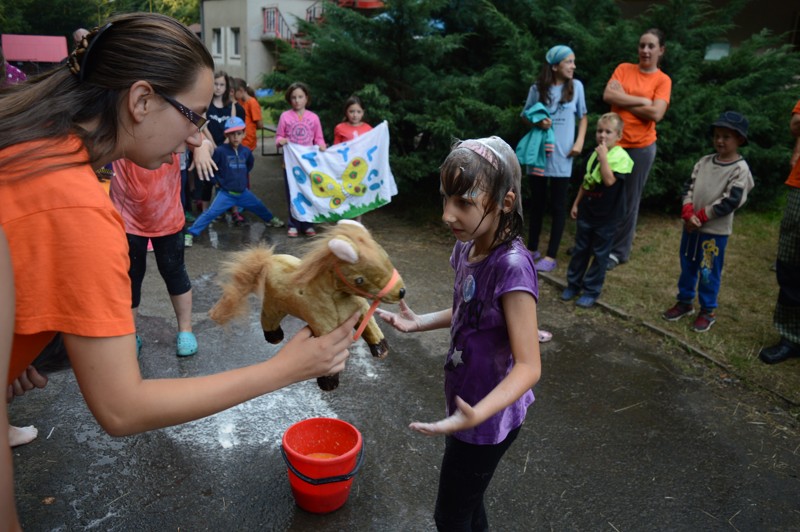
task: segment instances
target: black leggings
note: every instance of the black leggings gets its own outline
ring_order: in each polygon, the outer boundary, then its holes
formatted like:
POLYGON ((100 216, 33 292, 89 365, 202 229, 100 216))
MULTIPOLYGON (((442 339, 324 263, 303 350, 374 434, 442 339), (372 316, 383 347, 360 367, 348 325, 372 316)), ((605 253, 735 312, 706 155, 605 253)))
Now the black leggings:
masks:
POLYGON ((147 250, 147 240, 152 240, 156 260, 159 271, 166 284, 168 292, 171 296, 181 295, 191 290, 191 282, 185 267, 184 258, 184 233, 180 231, 176 234, 159 237, 150 237, 127 234, 129 249, 130 265, 129 276, 131 280, 132 294, 132 308, 138 308, 141 298, 141 287, 146 272, 147 250))
POLYGON ((446 437, 434 517, 438 531, 452 532, 485 531, 489 529, 488 520, 484 503, 484 494, 501 459, 518 435, 520 427, 509 433, 504 441, 493 445, 477 445, 463 442, 451 436, 446 437))
POLYGON ((529 219, 528 250, 537 251, 539 244, 539 240, 543 222, 547 197, 547 183, 550 182, 550 203, 552 218, 550 237, 547 251, 545 256, 556 258, 565 225, 567 212, 567 195, 570 179, 566 177, 550 177, 530 176, 531 190, 527 215, 529 219))

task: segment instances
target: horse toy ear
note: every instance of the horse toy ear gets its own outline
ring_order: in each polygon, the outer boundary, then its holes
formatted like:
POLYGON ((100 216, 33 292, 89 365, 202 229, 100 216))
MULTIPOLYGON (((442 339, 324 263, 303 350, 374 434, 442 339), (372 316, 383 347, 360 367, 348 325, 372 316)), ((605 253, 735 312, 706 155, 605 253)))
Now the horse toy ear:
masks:
POLYGON ((353 243, 348 239, 342 236, 331 239, 328 243, 328 247, 333 254, 342 261, 352 264, 357 263, 359 258, 358 253, 353 243))

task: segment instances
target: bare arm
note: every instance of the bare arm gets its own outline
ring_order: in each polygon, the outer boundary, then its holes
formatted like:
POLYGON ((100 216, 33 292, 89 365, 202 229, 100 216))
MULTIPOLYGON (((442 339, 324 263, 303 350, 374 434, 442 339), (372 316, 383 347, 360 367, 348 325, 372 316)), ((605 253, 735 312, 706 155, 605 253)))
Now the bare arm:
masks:
POLYGON ((668 107, 667 101, 661 99, 651 100, 647 98, 627 94, 619 81, 612 79, 608 83, 604 91, 603 96, 604 101, 612 105, 616 105, 625 109, 641 119, 659 122, 663 119, 668 107))
POLYGON ((584 146, 585 138, 588 126, 588 116, 584 115, 580 120, 578 124, 578 130, 574 144, 568 156, 573 157, 579 156, 584 146))
POLYGON ((794 148, 790 160, 790 165, 793 169, 794 166, 800 158, 800 136, 796 140, 794 148))
POLYGON ((579 204, 581 200, 585 193, 585 190, 582 185, 578 188, 578 193, 570 211, 570 215, 572 219, 577 219, 578 213, 579 204))
MULTIPOLYGON (((15 301, 13 279, 13 273, 7 241, 1 227, 0 229, 0 377, 3 383, 7 382, 14 325, 15 301)), ((0 530, 17 531, 21 530, 15 506, 13 471, 13 465, 8 437, 9 433, 9 424, 6 406, 2 405, 0 409, 0 530)))
POLYGON ((796 113, 791 116, 792 117, 790 121, 790 130, 793 136, 800 139, 800 114, 796 113))
POLYGON ((344 324, 325 336, 314 338, 308 328, 302 329, 272 358, 264 362, 208 376, 179 379, 142 379, 137 361, 134 335, 109 338, 92 338, 64 334, 64 340, 77 379, 88 406, 102 427, 112 436, 122 436, 178 424, 205 417, 293 383, 343 371, 348 354, 347 349, 352 343, 352 331, 359 314, 354 314, 344 324))
POLYGON ((394 313, 377 308, 376 313, 379 317, 401 332, 416 332, 432 330, 450 327, 452 322, 452 308, 426 314, 417 315, 402 299, 399 304, 400 312, 394 313))
POLYGON ((538 328, 535 299, 529 292, 515 291, 504 294, 501 299, 506 319, 514 362, 512 369, 506 377, 487 395, 472 407, 458 397, 456 401, 459 411, 449 417, 434 423, 411 423, 410 428, 429 435, 447 434, 477 426, 516 401, 527 391, 537 383, 541 375, 541 364, 538 337, 538 328))
POLYGON ((603 144, 599 144, 596 149, 598 156, 601 176, 604 186, 609 187, 613 185, 616 181, 616 178, 607 160, 608 148, 603 144))

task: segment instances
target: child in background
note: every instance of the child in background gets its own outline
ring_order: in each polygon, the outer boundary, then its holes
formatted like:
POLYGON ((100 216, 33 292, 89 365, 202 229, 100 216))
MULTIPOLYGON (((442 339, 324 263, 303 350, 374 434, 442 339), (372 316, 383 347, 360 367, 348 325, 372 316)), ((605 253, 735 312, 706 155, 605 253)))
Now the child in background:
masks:
POLYGON ((539 346, 536 338, 538 286, 533 261, 522 240, 521 171, 514 150, 498 137, 458 142, 442 165, 440 187, 444 203, 443 218, 457 239, 450 261, 455 273, 453 307, 437 312, 417 316, 402 300, 399 314, 377 309, 380 317, 402 332, 421 331, 450 327, 451 342, 445 365, 446 418, 434 423, 411 422, 410 428, 427 435, 446 435, 445 445, 434 517, 439 530, 489 530, 483 497, 499 461, 518 435, 528 407, 535 400, 531 388, 538 382, 541 372, 539 346))
POLYGON ((528 246, 534 258, 537 271, 552 272, 557 266, 556 258, 567 216, 567 192, 572 172, 573 158, 579 155, 583 149, 588 122, 583 83, 574 78, 575 64, 575 53, 566 45, 557 45, 548 50, 545 63, 535 84, 531 86, 525 106, 521 115, 526 122, 531 124, 524 114, 540 101, 547 109, 551 117, 530 125, 542 129, 552 129, 555 141, 553 151, 547 159, 544 175, 528 175, 532 186, 528 213, 529 223, 528 246), (538 251, 539 242, 547 195, 548 181, 549 185, 552 220, 548 246, 544 258, 538 251))
POLYGON ((666 321, 676 321, 683 317, 694 313, 693 300, 697 294, 701 310, 693 325, 693 330, 697 332, 707 332, 716 321, 715 313, 728 237, 732 232, 734 212, 746 202, 747 196, 755 184, 748 165, 738 152, 738 148, 747 144, 748 120, 736 111, 726 111, 712 124, 713 142, 716 153, 704 156, 695 164, 690 180, 686 186, 682 202, 682 217, 684 225, 680 246, 680 258, 681 272, 678 282, 677 303, 662 314, 666 321))
MULTIPOLYGON (((111 181, 110 195, 112 202, 124 221, 130 264, 128 273, 131 283, 132 314, 136 321, 142 294, 141 290, 147 267, 147 251, 153 250, 159 271, 167 288, 177 321, 176 354, 182 357, 196 355, 198 348, 197 340, 192 331, 192 285, 185 266, 185 252, 186 238, 184 234, 185 217, 181 202, 181 154, 173 153, 171 161, 155 170, 149 170, 139 166, 127 159, 119 159, 113 162, 114 177, 111 181)), ((136 340, 138 356, 142 346, 142 340, 137 333, 136 340)), ((203 149, 210 149, 210 145, 204 145, 203 149)))
MULTIPOLYGON (((276 132, 276 143, 278 147, 283 146, 289 142, 306 146, 318 145, 321 152, 327 148, 323 135, 321 123, 317 115, 306 108, 310 101, 310 93, 307 85, 301 82, 295 82, 288 87, 285 93, 285 98, 292 108, 282 113, 280 117, 276 132)), ((286 199, 289 210, 288 228, 287 237, 296 238, 301 230, 307 236, 311 237, 317 235, 313 224, 295 219, 291 213, 291 200, 288 182, 289 175, 285 174, 286 199)))
POLYGON ((346 101, 344 107, 344 121, 336 125, 334 131, 334 145, 351 140, 372 130, 372 126, 363 121, 364 113, 364 107, 361 99, 356 95, 352 95, 346 101))
POLYGON ((560 296, 562 300, 569 301, 583 291, 576 303, 578 307, 589 308, 594 305, 602 290, 613 239, 619 222, 626 213, 624 190, 624 181, 633 168, 633 162, 624 149, 617 144, 622 137, 623 123, 618 114, 611 112, 601 116, 597 123, 596 136, 597 146, 587 163, 585 176, 571 210, 571 217, 577 220, 574 250, 567 271, 567 286, 560 296))
POLYGON ((284 223, 272 214, 260 199, 247 188, 247 176, 254 164, 254 158, 252 152, 246 147, 242 145, 245 127, 244 121, 238 117, 232 117, 226 122, 225 135, 228 142, 218 146, 214 152, 213 159, 218 168, 214 179, 219 188, 215 198, 209 209, 202 214, 188 230, 193 237, 197 237, 215 218, 234 206, 251 211, 258 216, 270 227, 283 227, 284 223))
POLYGON ((242 144, 255 153, 257 145, 257 131, 263 129, 263 116, 261 107, 257 99, 251 96, 248 90, 247 83, 242 78, 235 78, 233 83, 235 98, 245 110, 245 135, 242 144))

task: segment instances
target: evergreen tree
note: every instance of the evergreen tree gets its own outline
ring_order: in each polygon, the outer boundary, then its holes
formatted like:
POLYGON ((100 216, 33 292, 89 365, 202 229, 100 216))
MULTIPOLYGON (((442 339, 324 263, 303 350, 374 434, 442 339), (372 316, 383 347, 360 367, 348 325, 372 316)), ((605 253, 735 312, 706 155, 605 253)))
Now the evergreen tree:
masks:
MULTIPOLYGON (((575 50, 577 58, 576 78, 584 82, 592 129, 596 118, 610 108, 602 99, 603 90, 615 67, 622 62, 637 62, 637 38, 649 27, 658 27, 666 33, 666 54, 661 67, 674 81, 670 107, 658 128, 658 155, 644 194, 644 204, 677 210, 682 187, 699 157, 712 152, 708 125, 724 110, 735 109, 750 119, 750 145, 743 150, 757 181, 750 204, 771 207, 787 174, 791 142, 787 126, 789 114, 800 93, 793 76, 800 71, 800 55, 785 43, 785 37, 760 32, 733 49, 728 57, 718 61, 704 60, 708 45, 722 41, 733 26, 733 19, 748 0, 733 0, 722 9, 712 10, 708 0, 669 0, 654 5, 637 19, 623 19, 615 0, 520 0, 515 2, 480 0, 393 0, 382 14, 371 18, 329 3, 323 24, 303 24, 303 29, 314 46, 301 50, 282 49, 281 62, 286 71, 267 77, 265 85, 280 88, 297 79, 311 84, 313 109, 321 115, 328 139, 335 124, 342 119, 341 104, 351 92, 361 94, 372 122, 388 119, 392 135, 392 163, 402 191, 416 181, 434 175, 454 139, 498 135, 514 146, 527 130, 518 118, 529 87, 537 77, 547 49, 556 44, 567 44, 575 50)), ((591 133, 587 140, 587 151, 594 143, 591 133)), ((574 167, 581 172, 583 158, 574 167)))

